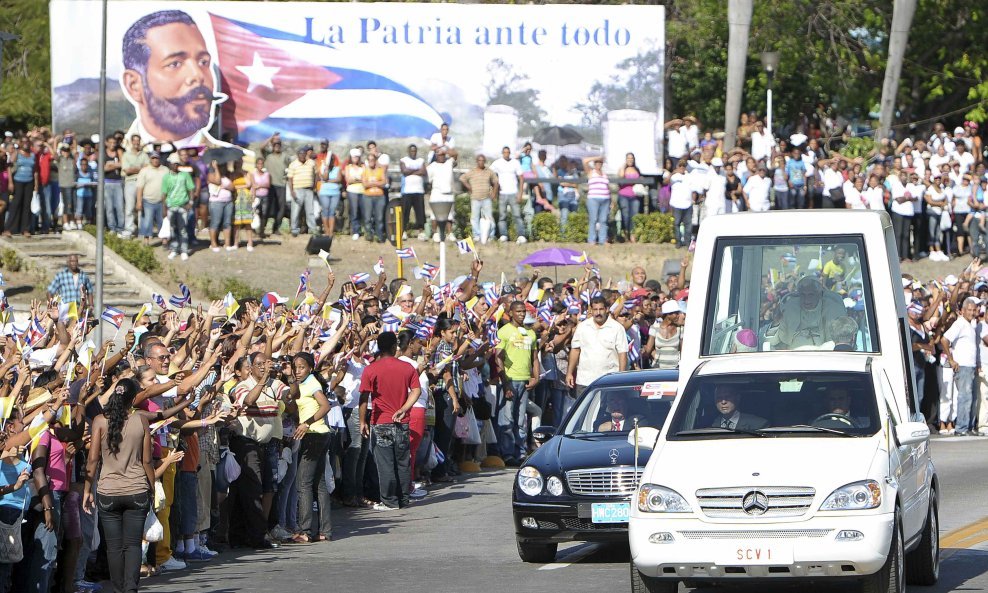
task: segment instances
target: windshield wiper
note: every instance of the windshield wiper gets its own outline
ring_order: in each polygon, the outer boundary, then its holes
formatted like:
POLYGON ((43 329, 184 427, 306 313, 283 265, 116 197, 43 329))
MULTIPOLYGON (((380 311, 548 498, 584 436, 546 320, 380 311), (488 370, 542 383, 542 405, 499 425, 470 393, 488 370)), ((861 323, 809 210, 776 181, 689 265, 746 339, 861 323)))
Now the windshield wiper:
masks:
POLYGON ((811 431, 828 433, 844 437, 856 438, 860 435, 850 433, 834 428, 833 428, 801 424, 799 425, 795 425, 783 427, 774 427, 763 430, 769 430, 773 432, 785 432, 794 433, 811 431))
POLYGON ((737 433, 760 437, 766 437, 771 436, 759 430, 751 430, 735 428, 715 427, 707 427, 698 429, 686 430, 677 432, 674 436, 699 436, 720 433, 737 433))

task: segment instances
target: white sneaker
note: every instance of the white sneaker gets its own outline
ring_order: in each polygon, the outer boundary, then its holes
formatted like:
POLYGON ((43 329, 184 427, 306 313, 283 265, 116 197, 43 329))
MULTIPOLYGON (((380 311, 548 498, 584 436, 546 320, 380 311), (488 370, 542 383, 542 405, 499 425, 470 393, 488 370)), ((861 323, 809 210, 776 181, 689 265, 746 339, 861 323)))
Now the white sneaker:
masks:
POLYGON ((164 571, 179 570, 187 568, 186 563, 171 556, 158 567, 164 571))
POLYGON ((119 234, 120 238, 127 239, 131 238, 134 235, 129 231, 125 231, 119 234))
POLYGON ((433 239, 434 243, 440 243, 441 241, 441 237, 439 233, 438 232, 433 235, 433 239))
POLYGON ((427 239, 427 237, 424 232, 423 232, 419 234, 417 238, 421 241, 426 241, 427 239))
POLYGON ((527 240, 525 236, 521 235, 520 234, 517 238, 516 243, 518 244, 522 244, 527 243, 527 240))
POLYGON ((944 436, 948 435, 948 430, 946 429, 939 429, 938 434, 942 436, 944 436))
POLYGON ((354 233, 351 238, 351 239, 355 241, 359 240, 360 236, 358 233, 354 233))
POLYGON ((455 242, 456 240, 456 236, 451 233, 447 235, 446 240, 448 242, 455 242))
POLYGON ((502 235, 499 239, 500 242, 506 242, 508 241, 508 237, 506 235, 502 235))
POLYGON ((383 503, 378 502, 374 504, 372 508, 377 511, 395 511, 400 510, 396 507, 391 507, 383 503))
POLYGON ((182 253, 180 257, 181 261, 186 261, 189 259, 189 255, 186 253, 182 253))
POLYGON ((171 260, 175 259, 178 255, 177 252, 176 252, 173 251, 168 254, 167 259, 171 260))
POLYGON ((425 497, 428 493, 427 491, 419 488, 417 488, 412 492, 408 495, 413 499, 420 499, 425 497))
POLYGON ((198 544, 196 550, 196 551, 201 552, 205 555, 211 558, 217 556, 219 553, 210 549, 204 544, 198 544))

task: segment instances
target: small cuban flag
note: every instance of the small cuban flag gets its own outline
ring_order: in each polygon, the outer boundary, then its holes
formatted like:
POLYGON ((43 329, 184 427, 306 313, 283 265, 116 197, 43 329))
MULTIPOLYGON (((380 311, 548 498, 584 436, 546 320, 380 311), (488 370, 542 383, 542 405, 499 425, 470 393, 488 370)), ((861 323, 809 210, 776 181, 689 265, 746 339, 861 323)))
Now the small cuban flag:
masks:
POLYGON ((399 259, 417 259, 417 256, 415 252, 413 247, 408 247, 406 248, 396 249, 395 253, 399 259))
POLYGON ((162 295, 153 292, 152 297, 152 301, 159 307, 164 310, 168 310, 168 306, 162 295))
POLYGON ((439 272, 439 267, 428 263, 424 263, 419 267, 414 268, 413 272, 416 277, 423 280, 431 280, 435 279, 439 272))
POLYGON ((427 339, 431 338, 437 321, 437 317, 429 317, 421 320, 415 334, 415 337, 421 339, 427 339))
POLYGON ((179 283, 179 287, 180 295, 174 295, 170 297, 169 302, 172 306, 179 309, 183 308, 191 303, 191 293, 188 287, 184 284, 179 283))
POLYGON ((374 273, 380 276, 385 270, 383 257, 379 257, 377 263, 373 267, 374 273))
POLYGON ((362 272, 360 273, 352 274, 349 276, 350 280, 354 285, 363 284, 367 284, 371 278, 369 273, 362 272))
POLYGON ((387 332, 398 332, 402 323, 397 316, 390 312, 386 311, 381 315, 382 327, 382 331, 387 332))
POLYGON ((101 320, 105 321, 119 330, 125 318, 124 312, 116 308, 109 306, 107 306, 101 315, 101 320))

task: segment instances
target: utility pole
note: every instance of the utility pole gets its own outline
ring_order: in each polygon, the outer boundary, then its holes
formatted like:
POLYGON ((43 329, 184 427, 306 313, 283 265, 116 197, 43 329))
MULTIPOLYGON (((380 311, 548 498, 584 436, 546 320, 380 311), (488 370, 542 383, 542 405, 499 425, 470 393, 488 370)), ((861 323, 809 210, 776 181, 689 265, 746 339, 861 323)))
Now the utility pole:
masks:
POLYGON ((751 21, 753 12, 753 0, 728 0, 729 37, 727 82, 725 112, 725 132, 724 147, 726 151, 735 147, 740 115, 751 21))
POLYGON ((894 117, 901 72, 908 43, 909 32, 916 8, 916 0, 894 0, 893 15, 889 39, 888 55, 880 105, 879 127, 877 132, 876 141, 886 138, 889 134, 894 117))
POLYGON ((96 229, 97 229, 95 262, 96 268, 96 281, 93 318, 97 320, 96 331, 96 341, 99 348, 102 344, 103 333, 100 318, 103 312, 104 266, 103 258, 105 229, 105 215, 104 196, 106 149, 105 141, 106 119, 106 58, 107 36, 107 0, 102 0, 102 19, 100 77, 98 151, 98 180, 96 204, 96 229))

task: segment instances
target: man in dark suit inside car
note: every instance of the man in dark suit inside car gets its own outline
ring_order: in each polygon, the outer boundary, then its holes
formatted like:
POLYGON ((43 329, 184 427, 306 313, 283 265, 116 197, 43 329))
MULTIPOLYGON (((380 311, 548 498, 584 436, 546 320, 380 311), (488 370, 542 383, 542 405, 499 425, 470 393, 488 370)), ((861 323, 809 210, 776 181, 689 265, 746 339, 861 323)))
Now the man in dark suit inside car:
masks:
POLYGON ((719 415, 713 422, 712 427, 719 428, 742 430, 757 430, 763 428, 768 424, 765 419, 752 414, 742 413, 739 408, 740 396, 737 392, 737 386, 730 384, 723 384, 716 386, 714 393, 714 402, 719 415))

